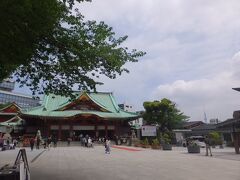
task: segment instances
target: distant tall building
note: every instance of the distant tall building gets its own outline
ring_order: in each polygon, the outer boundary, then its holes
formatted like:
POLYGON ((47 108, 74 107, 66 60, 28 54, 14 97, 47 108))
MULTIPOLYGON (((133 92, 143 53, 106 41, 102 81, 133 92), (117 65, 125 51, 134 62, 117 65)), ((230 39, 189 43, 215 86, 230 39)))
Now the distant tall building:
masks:
MULTIPOLYGON (((137 112, 134 110, 133 106, 125 103, 117 105, 123 110, 128 112, 132 112, 134 113, 136 112, 138 114, 140 114, 140 112, 137 112)), ((132 126, 139 127, 141 127, 143 124, 143 119, 141 118, 139 118, 135 120, 128 123, 132 126)))
POLYGON ((220 122, 218 118, 213 118, 215 119, 210 119, 209 122, 211 124, 217 124, 221 122, 221 120, 220 122))
POLYGON ((129 105, 125 103, 121 104, 118 104, 119 107, 123 110, 129 112, 134 112, 133 106, 131 105, 129 105))
POLYGON ((6 80, 1 83, 0 84, 0 104, 13 103, 13 102, 17 104, 19 106, 24 109, 34 107, 39 105, 39 100, 31 98, 33 97, 29 95, 25 95, 17 93, 11 92, 14 90, 15 82, 8 80, 6 80))
POLYGON ((207 123, 207 116, 205 111, 204 114, 204 122, 207 123))

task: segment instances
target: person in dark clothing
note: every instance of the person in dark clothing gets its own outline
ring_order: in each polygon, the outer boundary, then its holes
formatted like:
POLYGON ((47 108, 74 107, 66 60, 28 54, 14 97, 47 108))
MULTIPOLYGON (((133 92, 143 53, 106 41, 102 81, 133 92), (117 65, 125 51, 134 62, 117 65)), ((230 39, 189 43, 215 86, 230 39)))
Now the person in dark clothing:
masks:
POLYGON ((73 140, 70 138, 68 138, 67 141, 68 146, 70 146, 70 142, 73 140))
POLYGON ((47 146, 47 139, 44 139, 44 143, 43 144, 45 150, 47 146))
POLYGON ((50 150, 51 146, 52 138, 50 135, 47 140, 48 150, 50 150))
POLYGON ((88 137, 86 136, 84 140, 85 147, 87 147, 88 141, 88 137))
POLYGON ((10 142, 10 138, 8 138, 7 141, 7 145, 9 148, 10 142))
POLYGON ((37 137, 36 144, 36 149, 39 149, 40 145, 40 139, 41 138, 37 137))
POLYGON ((212 156, 211 148, 210 139, 208 135, 206 135, 205 138, 204 143, 205 141, 206 147, 206 156, 208 156, 208 149, 210 153, 210 156, 212 156))
POLYGON ((57 146, 57 139, 55 135, 53 138, 53 142, 55 149, 57 146))
POLYGON ((35 141, 33 137, 32 139, 31 137, 30 142, 31 151, 33 151, 35 141))
POLYGON ((15 138, 13 141, 14 146, 14 150, 16 148, 17 144, 17 140, 15 138))

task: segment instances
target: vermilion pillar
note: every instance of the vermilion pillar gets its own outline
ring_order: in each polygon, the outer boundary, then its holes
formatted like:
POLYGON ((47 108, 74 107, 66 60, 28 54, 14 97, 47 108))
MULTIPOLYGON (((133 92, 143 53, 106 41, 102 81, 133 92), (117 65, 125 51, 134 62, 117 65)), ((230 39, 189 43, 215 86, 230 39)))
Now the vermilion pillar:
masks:
POLYGON ((108 126, 105 122, 105 137, 108 137, 108 126))
POLYGON ((239 154, 240 153, 239 150, 239 134, 235 132, 233 133, 234 139, 234 145, 236 154, 239 154))
POLYGON ((61 140, 62 136, 61 138, 62 134, 61 136, 62 130, 62 125, 60 121, 59 125, 58 134, 58 139, 61 140))
POLYGON ((47 137, 49 137, 50 133, 50 125, 47 121, 47 137))

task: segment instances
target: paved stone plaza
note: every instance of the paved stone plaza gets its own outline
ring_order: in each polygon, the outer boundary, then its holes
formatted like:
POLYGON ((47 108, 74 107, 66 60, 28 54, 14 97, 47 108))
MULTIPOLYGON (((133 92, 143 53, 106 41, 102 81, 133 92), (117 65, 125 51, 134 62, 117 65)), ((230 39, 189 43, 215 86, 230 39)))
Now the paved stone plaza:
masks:
MULTIPOLYGON (((63 147, 53 148, 49 151, 45 151, 36 159, 35 157, 44 150, 36 150, 32 152, 27 148, 27 154, 29 161, 32 180, 60 179, 77 180, 92 180, 96 179, 103 180, 130 180, 146 180, 148 179, 153 180, 157 179, 166 180, 215 180, 240 180, 240 155, 236 155, 233 153, 233 149, 228 148, 222 149, 213 149, 213 157, 205 157, 203 148, 201 154, 187 154, 185 148, 174 148, 173 151, 168 151, 145 149, 138 148, 142 151, 131 151, 113 148, 111 154, 104 154, 104 146, 97 146, 93 148, 85 148, 77 146, 71 147, 63 147)), ((10 151, 0 152, 0 166, 10 161, 13 163, 18 151, 16 150, 10 151)))

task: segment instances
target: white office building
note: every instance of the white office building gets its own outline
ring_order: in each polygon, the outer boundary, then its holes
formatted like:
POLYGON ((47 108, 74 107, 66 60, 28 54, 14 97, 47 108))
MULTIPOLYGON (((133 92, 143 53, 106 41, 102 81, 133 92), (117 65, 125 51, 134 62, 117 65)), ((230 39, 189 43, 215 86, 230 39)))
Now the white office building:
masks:
POLYGON ((14 90, 15 82, 8 80, 3 81, 5 82, 0 83, 0 104, 13 103, 13 102, 17 104, 19 106, 24 109, 34 107, 39 105, 39 100, 31 98, 33 97, 29 95, 26 95, 18 93, 12 92, 14 90))
MULTIPOLYGON (((124 104, 119 104, 118 106, 125 111, 130 112, 139 113, 140 115, 140 112, 137 112, 135 111, 133 106, 126 103, 122 103, 124 104)), ((143 118, 137 118, 139 119, 130 122, 128 123, 132 126, 134 126, 138 129, 142 127, 141 126, 143 125, 143 118)))

